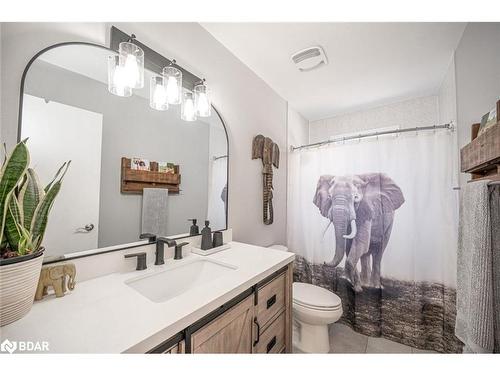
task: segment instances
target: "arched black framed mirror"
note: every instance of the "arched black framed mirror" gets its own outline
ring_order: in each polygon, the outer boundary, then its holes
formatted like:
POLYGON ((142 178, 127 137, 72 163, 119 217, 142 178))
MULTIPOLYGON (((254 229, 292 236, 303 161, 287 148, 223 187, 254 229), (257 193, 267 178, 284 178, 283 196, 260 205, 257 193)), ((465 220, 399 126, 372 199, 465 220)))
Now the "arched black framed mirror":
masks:
POLYGON ((180 106, 172 106, 166 111, 157 111, 149 107, 149 85, 153 72, 145 70, 145 88, 135 91, 131 98, 112 95, 107 88, 107 58, 117 53, 105 47, 90 43, 72 42, 50 46, 34 56, 25 69, 21 84, 18 139, 28 138, 32 167, 38 172, 41 182, 48 182, 56 169, 63 161, 72 160, 61 191, 52 209, 44 241, 47 262, 111 251, 145 244, 138 236, 152 227, 162 229, 161 235, 181 237, 189 235, 190 219, 197 218, 201 227, 205 219, 210 220, 213 231, 227 229, 227 192, 229 153, 226 126, 215 107, 211 116, 192 122, 181 121, 180 106), (149 180, 146 188, 170 188, 164 199, 148 191, 147 199, 139 180, 123 178, 124 159, 129 161, 129 168, 134 168, 132 164, 140 164, 151 172, 179 174, 177 185, 161 185, 149 180))

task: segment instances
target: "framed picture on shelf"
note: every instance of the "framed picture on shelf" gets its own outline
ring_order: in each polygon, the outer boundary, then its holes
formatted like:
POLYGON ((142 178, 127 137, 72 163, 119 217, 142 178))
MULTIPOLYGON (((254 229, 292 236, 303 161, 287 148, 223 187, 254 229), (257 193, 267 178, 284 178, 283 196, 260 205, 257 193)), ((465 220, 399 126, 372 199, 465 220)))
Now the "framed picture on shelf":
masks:
POLYGON ((158 162, 158 171, 164 173, 174 174, 175 172, 174 165, 173 163, 165 162, 158 162))
POLYGON ((131 163, 131 169, 136 170, 142 170, 149 171, 150 169, 150 164, 148 160, 139 158, 132 158, 131 163))

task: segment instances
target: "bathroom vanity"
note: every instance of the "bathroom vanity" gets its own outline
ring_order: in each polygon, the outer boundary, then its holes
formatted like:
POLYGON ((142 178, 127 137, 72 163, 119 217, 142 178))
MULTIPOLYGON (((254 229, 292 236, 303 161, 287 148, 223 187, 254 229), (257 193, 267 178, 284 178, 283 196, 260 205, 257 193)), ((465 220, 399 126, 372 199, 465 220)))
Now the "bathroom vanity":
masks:
POLYGON ((150 263, 145 271, 116 272, 78 283, 73 292, 61 298, 50 297, 35 303, 30 313, 20 320, 2 328, 2 337, 11 340, 47 341, 51 353, 278 353, 291 351, 292 266, 294 254, 232 241, 230 249, 208 256, 189 254, 189 245, 183 260, 167 259, 164 265, 158 267, 150 263))
POLYGON ((260 353, 279 353, 290 352, 291 327, 290 323, 291 293, 289 281, 292 277, 291 266, 285 266, 238 296, 207 315, 177 335, 149 351, 149 353, 162 353, 166 354, 187 353, 260 353))

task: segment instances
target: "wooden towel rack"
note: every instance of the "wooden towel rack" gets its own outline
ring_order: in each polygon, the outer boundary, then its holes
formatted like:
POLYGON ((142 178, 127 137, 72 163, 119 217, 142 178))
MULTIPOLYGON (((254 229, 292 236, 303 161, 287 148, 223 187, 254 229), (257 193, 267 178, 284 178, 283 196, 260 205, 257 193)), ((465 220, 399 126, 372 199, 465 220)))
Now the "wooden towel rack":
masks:
POLYGON ((179 165, 174 165, 174 173, 166 173, 158 171, 158 162, 154 161, 150 162, 150 170, 139 170, 131 169, 131 158, 122 157, 121 162, 121 193, 142 194, 144 188, 161 188, 168 189, 170 193, 180 193, 181 176, 179 172, 179 165))

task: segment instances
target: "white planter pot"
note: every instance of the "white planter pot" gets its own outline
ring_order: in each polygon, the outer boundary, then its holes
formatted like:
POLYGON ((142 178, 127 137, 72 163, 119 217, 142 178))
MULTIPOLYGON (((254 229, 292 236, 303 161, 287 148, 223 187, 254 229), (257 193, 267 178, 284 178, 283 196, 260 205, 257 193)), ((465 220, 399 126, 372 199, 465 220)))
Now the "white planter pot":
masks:
POLYGON ((0 327, 9 324, 21 318, 29 312, 32 307, 43 261, 43 252, 41 251, 34 256, 32 255, 18 258, 12 258, 8 260, 2 260, 2 264, 0 264, 0 327))

